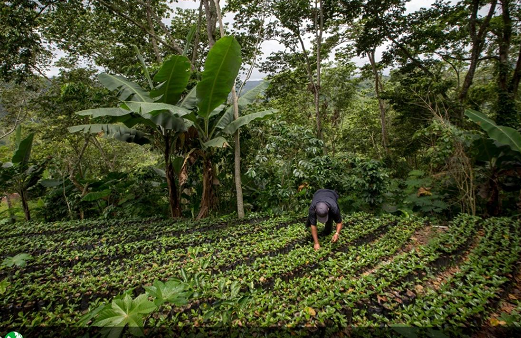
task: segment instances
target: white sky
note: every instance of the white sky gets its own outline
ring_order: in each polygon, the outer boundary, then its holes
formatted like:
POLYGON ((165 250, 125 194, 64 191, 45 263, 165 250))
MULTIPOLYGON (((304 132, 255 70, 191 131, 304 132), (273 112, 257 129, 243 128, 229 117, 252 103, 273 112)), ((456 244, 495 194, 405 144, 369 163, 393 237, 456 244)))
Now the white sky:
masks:
MULTIPOLYGON (((281 50, 282 46, 275 41, 266 41, 261 44, 261 49, 262 55, 258 56, 260 60, 264 59, 275 51, 281 50)), ((434 3, 434 0, 412 0, 407 3, 407 11, 410 12, 416 11, 422 7, 427 7, 434 3)), ((197 9, 199 6, 199 2, 195 0, 177 0, 177 2, 170 5, 172 8, 197 9)), ((261 79, 266 75, 261 73, 255 68, 250 79, 253 80, 259 80, 261 79)), ((59 71, 59 69, 55 67, 51 67, 46 75, 51 77, 57 75, 59 71)), ((359 66, 366 64, 367 60, 356 57, 352 61, 359 66)), ((232 23, 233 18, 233 14, 229 14, 224 17, 224 22, 232 23)), ((385 47, 377 49, 376 57, 378 61, 385 47)), ((63 56, 63 53, 56 51, 56 58, 63 56)), ((165 20, 165 24, 169 25, 169 22, 165 20)))

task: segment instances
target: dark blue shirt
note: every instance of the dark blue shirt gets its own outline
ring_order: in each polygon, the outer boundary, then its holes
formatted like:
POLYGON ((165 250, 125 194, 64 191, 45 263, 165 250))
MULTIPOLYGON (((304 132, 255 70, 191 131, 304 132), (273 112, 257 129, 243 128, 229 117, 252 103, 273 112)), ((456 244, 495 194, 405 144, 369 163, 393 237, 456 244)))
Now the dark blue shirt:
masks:
POLYGON ((336 191, 328 189, 320 189, 315 192, 309 210, 306 226, 317 225, 317 220, 315 208, 317 203, 322 202, 326 203, 329 206, 328 221, 332 220, 336 222, 337 224, 342 222, 342 220, 339 207, 337 202, 339 197, 338 193, 336 191))

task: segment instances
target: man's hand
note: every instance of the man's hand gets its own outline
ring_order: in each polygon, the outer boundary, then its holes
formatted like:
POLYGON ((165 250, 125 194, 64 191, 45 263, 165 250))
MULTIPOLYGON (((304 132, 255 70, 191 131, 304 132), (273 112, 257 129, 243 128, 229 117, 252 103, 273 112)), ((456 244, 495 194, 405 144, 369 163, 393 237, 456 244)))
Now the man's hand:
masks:
POLYGON ((332 236, 331 242, 333 242, 333 243, 337 241, 339 237, 339 235, 340 234, 336 233, 332 236))
POLYGON ((320 244, 319 243, 315 243, 314 246, 314 250, 317 251, 320 249, 320 244))

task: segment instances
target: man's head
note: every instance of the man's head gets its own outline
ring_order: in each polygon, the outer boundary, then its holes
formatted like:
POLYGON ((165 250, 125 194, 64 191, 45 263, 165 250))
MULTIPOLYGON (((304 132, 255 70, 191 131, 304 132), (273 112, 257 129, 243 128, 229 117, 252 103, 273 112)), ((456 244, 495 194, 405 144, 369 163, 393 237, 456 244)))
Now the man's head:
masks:
POLYGON ((320 222, 325 224, 327 222, 328 218, 329 207, 326 203, 322 202, 318 202, 316 205, 315 210, 317 216, 317 220, 320 222))

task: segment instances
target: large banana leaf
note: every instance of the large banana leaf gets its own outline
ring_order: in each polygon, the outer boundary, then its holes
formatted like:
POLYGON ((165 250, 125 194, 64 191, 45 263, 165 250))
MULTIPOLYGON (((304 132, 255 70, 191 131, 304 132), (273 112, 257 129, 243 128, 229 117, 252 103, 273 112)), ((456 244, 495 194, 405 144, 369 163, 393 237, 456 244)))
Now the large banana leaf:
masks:
POLYGON ((136 45, 132 45, 140 63, 142 67, 144 74, 147 79, 150 88, 153 88, 153 83, 149 72, 143 57, 139 49, 136 45))
POLYGON ((248 105, 254 102, 262 92, 264 92, 269 86, 270 82, 268 81, 262 81, 261 83, 250 90, 243 95, 240 96, 238 100, 238 104, 240 109, 243 109, 248 105))
POLYGON ((150 120, 156 124, 161 126, 165 129, 172 130, 178 133, 184 132, 188 130, 189 125, 188 121, 169 112, 163 112, 159 114, 151 117, 150 116, 150 120))
POLYGON ((183 99, 180 104, 180 106, 186 109, 191 110, 195 109, 197 106, 197 95, 196 97, 197 88, 193 87, 190 91, 183 99))
POLYGON ((99 81, 108 89, 111 90, 118 90, 119 94, 119 98, 123 101, 128 100, 144 102, 153 102, 148 93, 142 88, 138 85, 128 80, 121 76, 114 75, 103 73, 98 76, 99 81))
MULTIPOLYGON (((240 112, 246 108, 250 104, 254 102, 261 92, 265 91, 269 85, 269 81, 262 81, 261 83, 247 92, 238 99, 239 111, 240 112)), ((229 125, 233 121, 234 117, 233 108, 232 104, 226 111, 217 123, 215 128, 222 129, 229 125)))
POLYGON ((17 164, 21 164, 22 167, 24 167, 28 164, 32 147, 34 137, 34 133, 30 133, 27 137, 20 141, 17 148, 14 153, 11 162, 17 164))
POLYGON ((230 134, 234 134, 240 127, 248 124, 252 121, 258 119, 263 118, 276 112, 278 110, 274 109, 271 109, 259 112, 258 112, 243 116, 241 116, 237 119, 227 125, 223 130, 224 133, 230 134))
POLYGON ((219 129, 223 129, 231 123, 234 119, 234 115, 233 106, 230 106, 225 112, 217 122, 215 126, 212 131, 212 133, 214 132, 216 128, 219 129))
POLYGON ((121 104, 122 109, 127 109, 145 116, 148 114, 153 116, 165 111, 169 111, 178 116, 182 116, 190 113, 190 111, 182 107, 170 104, 164 103, 146 102, 126 101, 121 104))
POLYGON ((122 116, 127 115, 132 113, 132 111, 127 110, 119 108, 97 108, 93 109, 90 109, 77 112, 76 113, 77 115, 84 116, 91 116, 92 118, 103 117, 112 116, 110 117, 118 116, 122 116))
POLYGON ((226 106, 225 104, 221 104, 210 113, 209 118, 213 118, 211 117, 221 114, 224 109, 226 106))
POLYGON ((233 36, 227 36, 218 40, 209 52, 205 64, 205 68, 202 74, 202 80, 197 84, 198 114, 204 118, 208 118, 210 114, 216 107, 225 102, 234 84, 241 65, 241 49, 239 44, 233 36))
POLYGON ((15 143, 16 147, 18 147, 21 141, 21 137, 22 133, 21 129, 21 125, 19 125, 16 127, 15 138, 15 143))
POLYGON ((154 78, 155 82, 163 82, 150 92, 150 96, 156 98, 160 96, 159 101, 165 103, 176 104, 179 100, 188 83, 190 75, 190 61, 184 56, 178 55, 174 55, 164 62, 154 78))
POLYGON ((205 148, 213 147, 222 148, 228 147, 229 145, 225 138, 219 136, 219 137, 214 138, 204 143, 203 146, 205 148))
POLYGON ((70 133, 80 132, 95 134, 103 133, 107 137, 112 137, 118 140, 127 142, 132 143, 136 143, 141 145, 145 144, 150 143, 150 141, 143 132, 128 128, 124 126, 119 125, 103 124, 91 124, 89 125, 80 125, 67 128, 70 133))
POLYGON ((480 125, 482 129, 486 131, 489 137, 498 142, 502 144, 508 145, 513 150, 517 152, 521 153, 521 133, 514 129, 509 127, 496 125, 494 121, 490 120, 485 114, 469 109, 467 109, 464 114, 479 125, 480 125))

